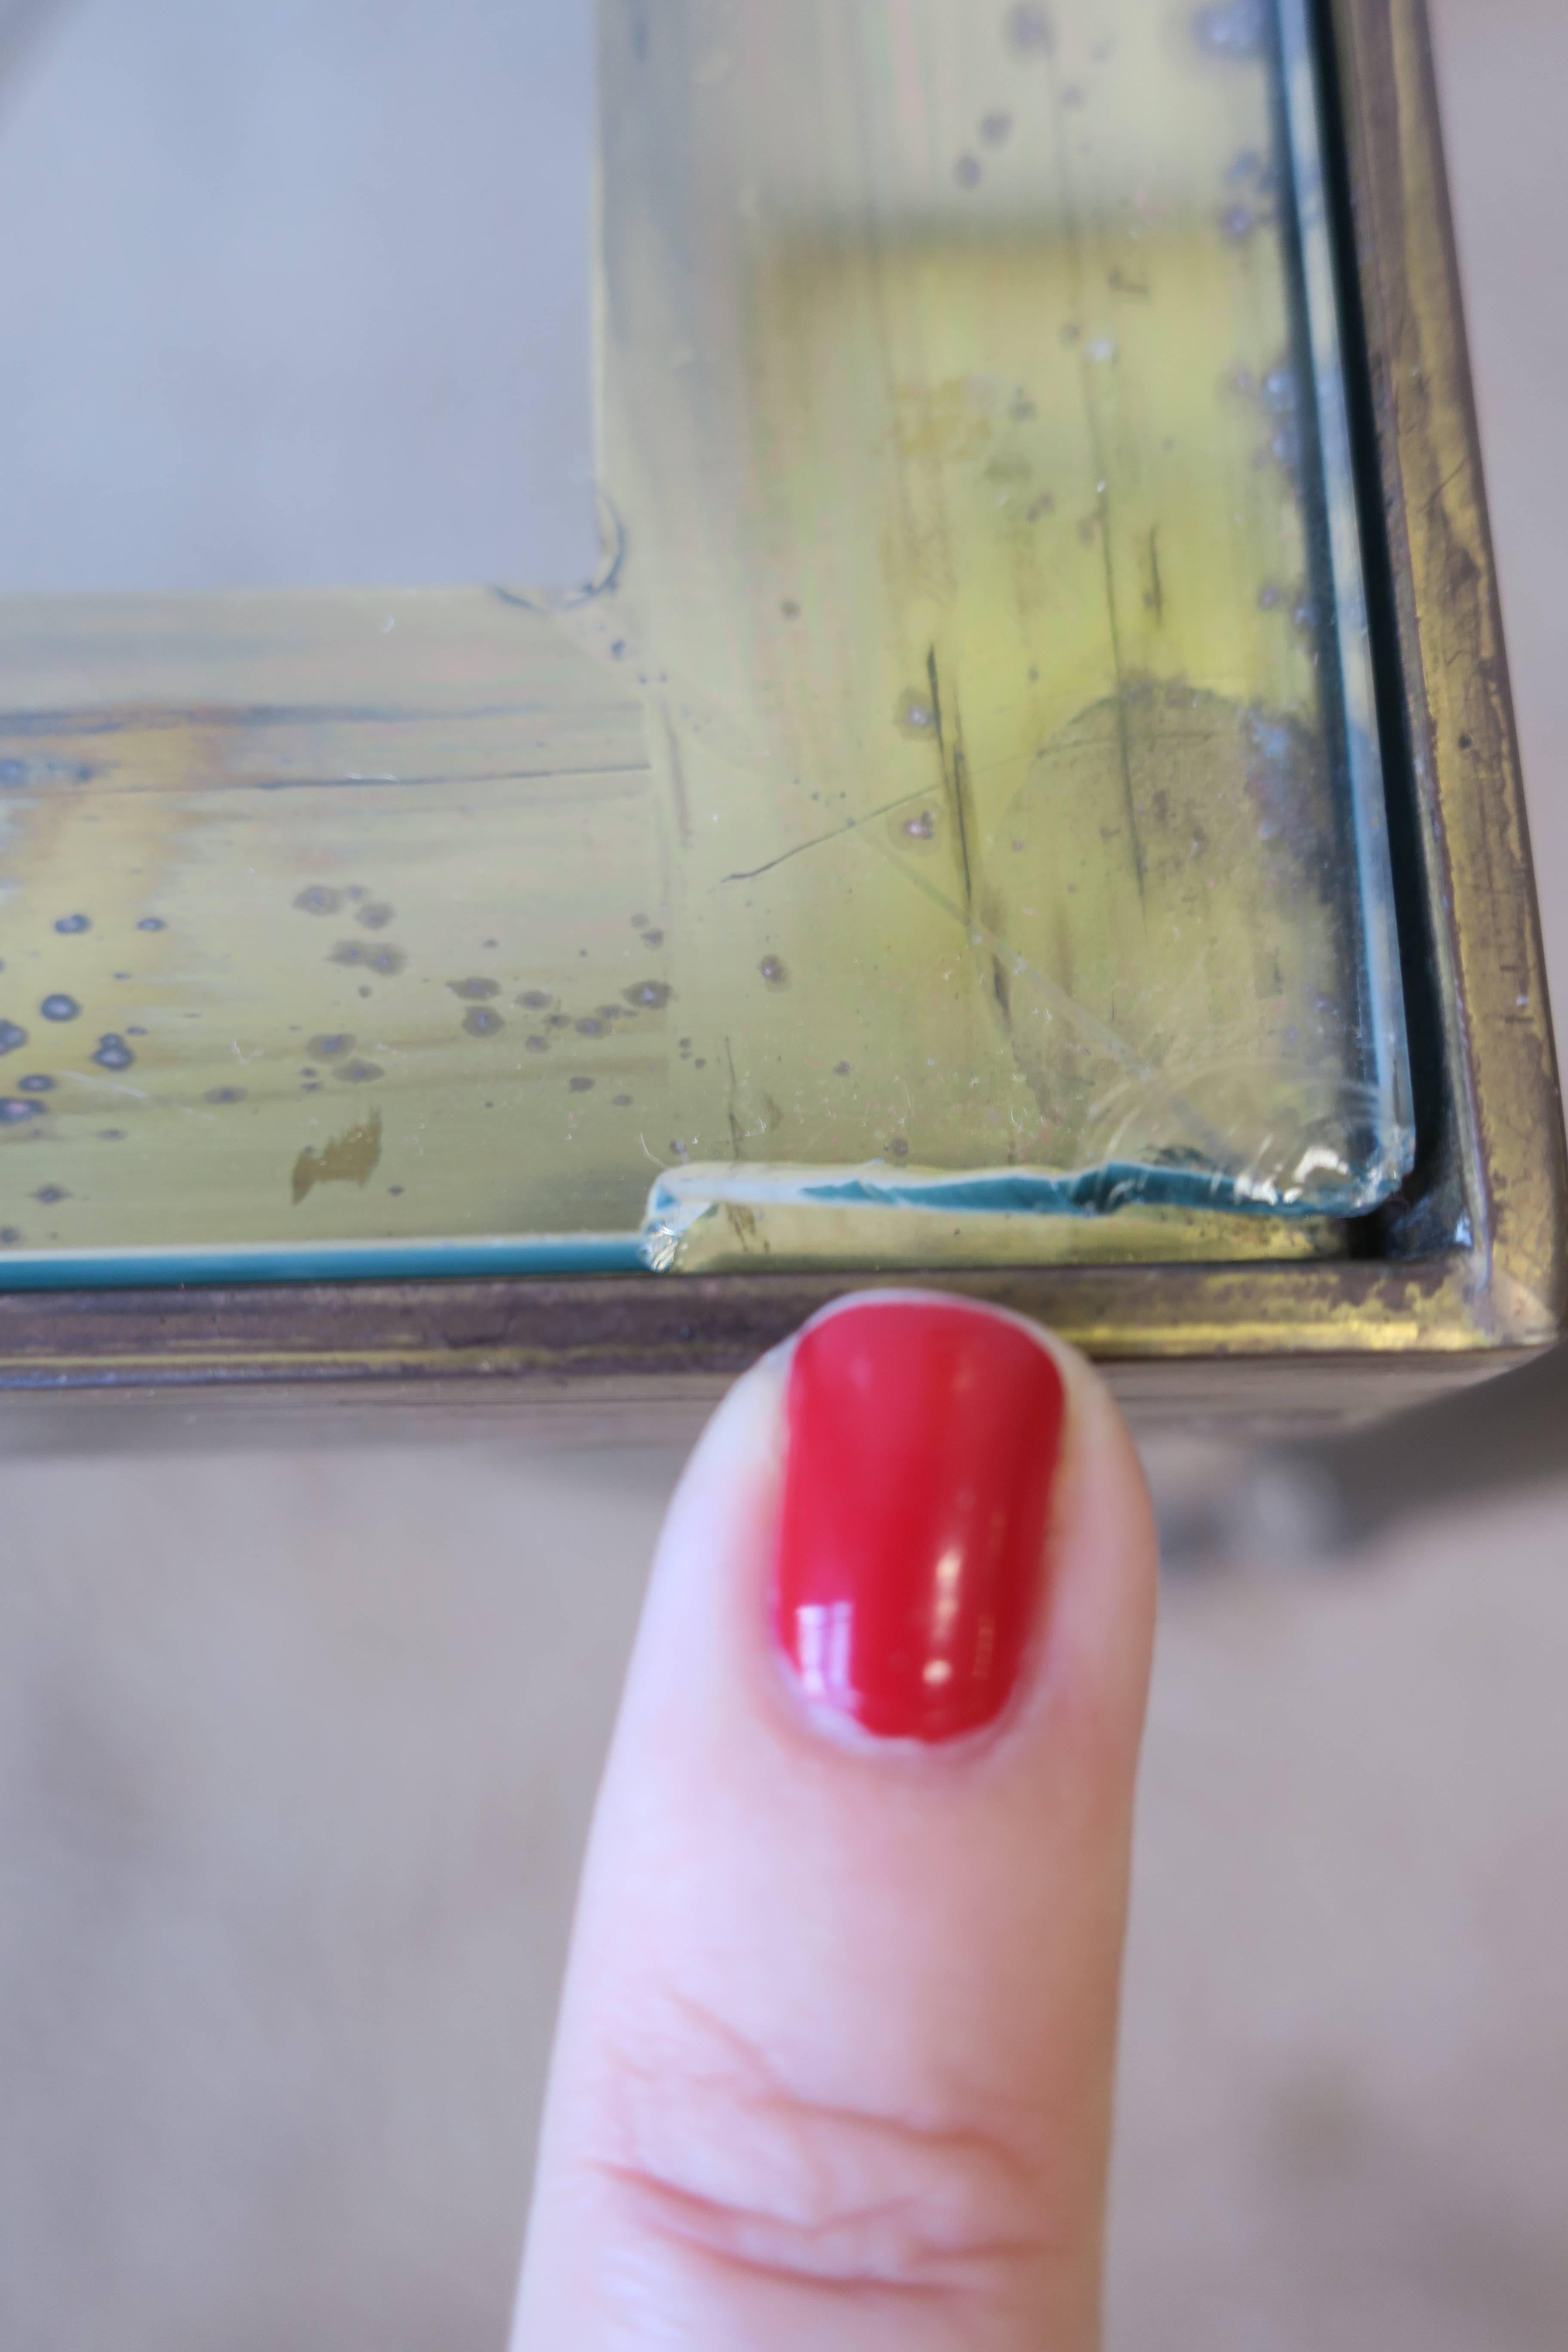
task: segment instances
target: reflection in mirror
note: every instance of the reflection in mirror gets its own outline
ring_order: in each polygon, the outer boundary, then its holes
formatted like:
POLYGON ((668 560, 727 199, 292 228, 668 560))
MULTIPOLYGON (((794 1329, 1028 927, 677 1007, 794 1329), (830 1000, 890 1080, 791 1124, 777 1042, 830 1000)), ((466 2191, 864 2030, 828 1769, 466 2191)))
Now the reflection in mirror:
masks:
POLYGON ((589 312, 594 90, 590 0, 0 0, 0 444, 7 457, 0 589, 28 593, 584 579, 595 562, 589 312))

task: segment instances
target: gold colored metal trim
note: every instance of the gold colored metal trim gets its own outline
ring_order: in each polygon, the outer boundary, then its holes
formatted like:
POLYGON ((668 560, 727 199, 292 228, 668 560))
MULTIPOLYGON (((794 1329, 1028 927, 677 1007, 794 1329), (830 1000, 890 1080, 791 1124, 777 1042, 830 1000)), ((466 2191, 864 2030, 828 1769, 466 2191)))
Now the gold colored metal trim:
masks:
POLYGON ((1470 1263, 1476 1295, 1472 1344, 1536 1344, 1559 1333, 1563 1318, 1565 1188, 1562 1106, 1474 401, 1426 15, 1423 0, 1334 0, 1333 23, 1343 89, 1359 285, 1365 320, 1409 735, 1449 1069, 1476 1229, 1470 1263))

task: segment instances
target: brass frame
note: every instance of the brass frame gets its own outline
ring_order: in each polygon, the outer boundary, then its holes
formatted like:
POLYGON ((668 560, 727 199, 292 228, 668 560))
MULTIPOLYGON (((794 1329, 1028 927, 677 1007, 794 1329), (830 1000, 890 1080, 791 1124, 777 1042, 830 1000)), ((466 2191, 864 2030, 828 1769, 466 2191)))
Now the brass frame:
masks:
MULTIPOLYGON (((1427 34, 1424 0, 1323 0, 1340 89, 1347 239, 1364 334, 1367 482, 1382 507, 1384 628, 1399 656, 1384 718, 1405 737, 1409 784, 1404 859, 1422 886, 1405 925, 1425 930, 1434 1028, 1424 1120, 1430 1147, 1407 1208, 1368 1236, 1373 1255, 1319 1264, 1072 1268, 940 1276, 938 1286, 1037 1316, 1109 1365, 1114 1384, 1141 1415, 1300 1422, 1384 1411, 1439 1385, 1485 1376, 1560 1337, 1568 1307, 1568 1164, 1427 34)), ((509 1428, 524 1404, 563 1429, 662 1435, 682 1430, 727 1380, 851 1282, 849 1276, 736 1276, 697 1279, 616 1277, 0 1295, 0 1387, 35 1398, 96 1390, 100 1407, 49 1426, 128 1433, 159 1395, 168 1408, 193 1390, 230 1391, 233 1411, 201 1416, 207 1435, 344 1427, 325 1404, 390 1406, 447 1400, 464 1429, 496 1425, 474 1391, 479 1383, 509 1428)), ((5 1411, 10 1444, 37 1442, 38 1419, 14 1393, 5 1411)))

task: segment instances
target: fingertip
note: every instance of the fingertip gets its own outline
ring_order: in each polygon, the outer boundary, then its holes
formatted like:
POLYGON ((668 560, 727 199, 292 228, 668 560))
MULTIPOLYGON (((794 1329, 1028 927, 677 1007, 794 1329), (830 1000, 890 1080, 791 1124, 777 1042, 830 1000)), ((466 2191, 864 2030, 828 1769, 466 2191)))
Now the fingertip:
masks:
MULTIPOLYGON (((695 1450, 668 1516, 598 1816, 574 1944, 517 2343, 623 2341, 884 2343, 952 2255, 951 2215, 964 2212, 971 2303, 995 2341, 1089 2341, 1094 2308, 1131 1796, 1152 1613, 1152 1548, 1142 1475, 1121 1415, 1089 1363, 1033 1323, 946 1295, 866 1292, 841 1300, 735 1384, 695 1450), (715 2268, 666 2219, 701 2214, 728 2248, 764 2250, 715 2268), (889 2254, 874 2217, 909 2216, 908 2240, 889 2254), (657 2193, 656 2210, 618 2192, 630 2172, 657 2193), (1022 2253, 999 2269, 980 2252, 1004 2242, 1022 2253)), ((942 2297, 920 2303, 932 2344, 975 2340, 942 2297)))
POLYGON ((750 1370, 715 1412, 677 1490, 659 1545, 649 1611, 675 1605, 705 1617, 709 1635, 728 1631, 731 1661, 765 1707, 771 1696, 753 1682, 754 1653, 767 1647, 770 1686, 783 1665, 807 1703, 878 1735, 936 1743, 976 1732, 1011 1708, 1018 1682, 1047 1684, 1058 1702, 1141 1718, 1152 1647, 1158 1562, 1153 1521, 1141 1464, 1121 1410, 1093 1363, 1053 1332, 1009 1310, 945 1294, 901 1288, 855 1292, 837 1299, 750 1370), (969 1622, 973 1646, 966 1661, 952 1646, 915 1657, 913 1616, 952 1619, 938 1586, 963 1559, 963 1580, 980 1580, 969 1622), (828 1688, 852 1620, 867 1638, 855 1687, 828 1688), (1003 1553, 977 1559, 978 1517, 1006 1532, 1003 1553), (892 1694, 888 1652, 897 1652, 919 1685, 892 1694), (982 1662, 994 1669, 982 1690, 972 1669, 982 1662))

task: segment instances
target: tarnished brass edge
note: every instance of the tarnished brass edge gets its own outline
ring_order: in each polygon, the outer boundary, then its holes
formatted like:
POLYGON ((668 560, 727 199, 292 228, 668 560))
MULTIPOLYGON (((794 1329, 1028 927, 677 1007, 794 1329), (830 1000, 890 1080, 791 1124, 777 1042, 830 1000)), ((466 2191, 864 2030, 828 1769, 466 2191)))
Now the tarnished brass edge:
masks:
POLYGON ((1542 1345, 1561 1334, 1568 1304, 1563 1229, 1568 1214, 1568 1159, 1517 734, 1512 709, 1425 0, 1333 0, 1333 18, 1344 89, 1358 267, 1367 328, 1387 523, 1392 534, 1410 735, 1423 825, 1451 1076, 1456 1085, 1481 1278, 1477 1343, 1542 1345))
MULTIPOLYGON (((108 1377, 174 1388, 194 1381, 505 1376, 541 1381, 654 1372, 676 1380, 737 1370, 849 1286, 909 1286, 903 1272, 881 1276, 773 1276, 347 1286, 312 1290, 20 1295, 0 1299, 0 1386, 26 1387, 108 1377)), ((1468 1258, 1398 1267, 1351 1264, 1283 1268, 1080 1268, 945 1275, 925 1286, 1003 1305, 1049 1322, 1070 1340, 1106 1360, 1447 1352, 1516 1342, 1489 1328, 1468 1258)))

